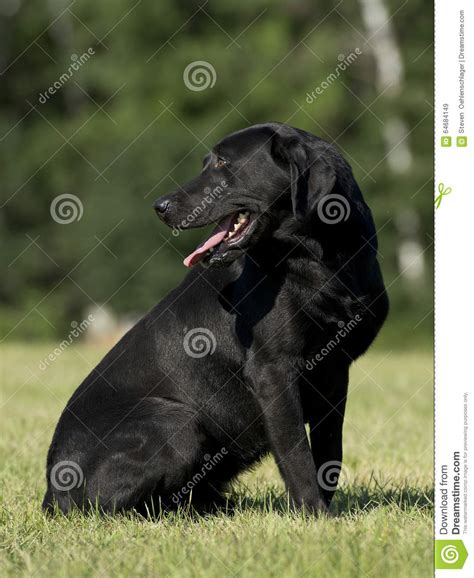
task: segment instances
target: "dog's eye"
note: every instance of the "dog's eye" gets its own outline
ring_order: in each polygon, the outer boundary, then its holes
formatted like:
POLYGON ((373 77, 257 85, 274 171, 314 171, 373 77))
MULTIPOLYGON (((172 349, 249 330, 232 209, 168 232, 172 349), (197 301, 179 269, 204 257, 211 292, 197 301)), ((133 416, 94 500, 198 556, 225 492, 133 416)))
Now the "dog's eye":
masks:
POLYGON ((215 164, 214 163, 215 168, 222 168, 226 163, 227 162, 223 159, 219 158, 215 164))

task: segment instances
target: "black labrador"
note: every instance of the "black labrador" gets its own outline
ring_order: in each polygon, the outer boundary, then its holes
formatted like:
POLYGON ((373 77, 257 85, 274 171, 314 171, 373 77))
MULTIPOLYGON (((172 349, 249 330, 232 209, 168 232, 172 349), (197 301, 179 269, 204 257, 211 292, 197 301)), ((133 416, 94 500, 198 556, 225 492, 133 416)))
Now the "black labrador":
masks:
POLYGON ((334 146, 307 132, 277 123, 252 126, 225 137, 205 158, 201 174, 175 192, 157 200, 154 207, 160 218, 178 234, 181 230, 218 223, 212 233, 183 263, 192 269, 181 284, 144 317, 111 350, 73 394, 57 425, 47 459, 47 490, 42 507, 51 512, 56 504, 65 513, 76 507, 109 513, 134 509, 140 512, 164 511, 190 503, 200 511, 223 505, 227 482, 270 452, 274 455, 293 506, 314 513, 326 511, 337 485, 342 457, 342 433, 350 363, 368 349, 387 317, 388 301, 377 259, 377 239, 372 217, 349 166, 334 146))

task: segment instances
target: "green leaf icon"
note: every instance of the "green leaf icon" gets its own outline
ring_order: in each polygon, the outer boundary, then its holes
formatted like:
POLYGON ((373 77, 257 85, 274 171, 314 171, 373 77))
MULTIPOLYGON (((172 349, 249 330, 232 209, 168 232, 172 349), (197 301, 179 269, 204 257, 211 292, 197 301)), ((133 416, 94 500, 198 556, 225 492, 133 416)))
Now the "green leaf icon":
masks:
POLYGON ((438 186, 438 190, 439 194, 434 200, 435 208, 438 209, 441 203, 443 197, 451 193, 453 188, 449 187, 445 187, 444 183, 440 182, 438 186))

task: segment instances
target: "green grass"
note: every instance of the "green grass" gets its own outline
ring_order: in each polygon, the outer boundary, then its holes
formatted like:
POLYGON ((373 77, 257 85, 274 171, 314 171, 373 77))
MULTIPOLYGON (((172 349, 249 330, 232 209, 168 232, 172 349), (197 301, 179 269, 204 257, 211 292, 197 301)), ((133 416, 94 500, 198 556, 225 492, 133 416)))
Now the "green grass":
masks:
POLYGON ((37 365, 55 346, 9 345, 1 349, 2 434, 0 440, 1 485, 0 490, 0 572, 1 576, 72 577, 95 576, 99 577, 161 576, 221 578, 225 576, 300 577, 427 577, 432 575, 432 361, 429 353, 376 352, 367 355, 353 366, 345 429, 345 476, 331 508, 334 518, 315 519, 288 512, 283 487, 274 463, 270 459, 240 478, 232 490, 239 507, 233 516, 222 514, 206 518, 192 518, 182 513, 154 523, 134 517, 103 518, 96 516, 47 519, 41 514, 40 503, 45 486, 44 475, 45 457, 54 426, 70 394, 104 352, 85 346, 71 347, 43 372, 37 365))

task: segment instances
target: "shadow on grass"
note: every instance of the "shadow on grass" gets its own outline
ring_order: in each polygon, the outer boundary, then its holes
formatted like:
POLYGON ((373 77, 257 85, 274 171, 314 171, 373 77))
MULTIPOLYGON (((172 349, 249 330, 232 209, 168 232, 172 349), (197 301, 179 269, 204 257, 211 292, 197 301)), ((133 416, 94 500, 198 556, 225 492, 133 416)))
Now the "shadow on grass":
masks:
POLYGON ((410 485, 408 483, 394 484, 389 481, 382 484, 372 479, 368 485, 353 485, 340 487, 335 495, 330 509, 335 515, 358 514, 385 507, 395 507, 402 511, 415 511, 429 514, 433 512, 434 492, 432 487, 425 486, 421 487, 410 485))
MULTIPOLYGON (((330 514, 335 517, 351 517, 364 515, 377 509, 394 508, 406 513, 431 516, 433 511, 434 493, 433 487, 410 484, 406 482, 381 481, 372 476, 367 483, 355 481, 350 484, 343 484, 337 490, 331 503, 330 514)), ((205 512, 189 507, 184 507, 177 510, 153 514, 152 510, 140 513, 133 511, 114 514, 125 519, 145 522, 150 520, 159 521, 187 520, 199 522, 202 518, 217 515, 230 517, 239 513, 272 514, 287 515, 292 512, 287 494, 276 487, 263 488, 248 487, 238 482, 229 496, 229 501, 205 512)), ((92 515, 105 519, 111 517, 93 509, 86 513, 74 509, 69 517, 87 518, 92 515)), ((47 517, 65 519, 58 509, 47 517)))
MULTIPOLYGON (((405 512, 425 513, 430 516, 433 510, 434 492, 433 487, 411 485, 407 482, 395 483, 389 480, 382 483, 373 477, 365 484, 355 482, 338 488, 331 503, 330 512, 334 516, 360 515, 380 508, 393 507, 405 512)), ((259 492, 255 496, 255 490, 239 488, 237 493, 232 494, 237 510, 265 513, 274 512, 284 514, 291 512, 287 495, 274 488, 259 492)))

